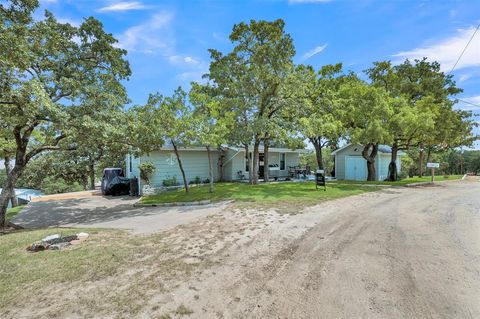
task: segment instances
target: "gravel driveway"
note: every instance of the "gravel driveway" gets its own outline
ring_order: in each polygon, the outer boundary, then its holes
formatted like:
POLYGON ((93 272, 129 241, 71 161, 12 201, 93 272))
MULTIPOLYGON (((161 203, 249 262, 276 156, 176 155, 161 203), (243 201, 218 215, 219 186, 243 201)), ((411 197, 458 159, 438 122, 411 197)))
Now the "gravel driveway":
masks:
MULTIPOLYGON (((390 189, 328 202, 309 209, 306 213, 276 219, 274 214, 267 214, 264 220, 257 217, 258 231, 239 237, 233 233, 223 244, 224 248, 212 257, 219 265, 209 269, 196 280, 185 283, 164 297, 166 310, 185 303, 194 312, 191 318, 480 318, 480 184, 477 178, 464 181, 440 183, 432 187, 390 189), (199 300, 193 299, 194 294, 201 296, 199 300)), ((227 221, 215 227, 227 230, 232 221, 227 221)), ((197 229, 200 234, 209 234, 207 229, 197 229)), ((187 234, 177 233, 181 238, 187 234)))
POLYGON ((226 203, 222 203, 199 206, 157 207, 132 207, 139 198, 126 197, 100 196, 33 202, 28 205, 11 221, 26 228, 38 228, 55 226, 72 227, 95 227, 129 229, 136 233, 150 233, 171 228, 178 225, 187 223, 199 218, 220 212, 225 207, 226 203))
MULTIPOLYGON (((69 286, 62 283, 50 288, 51 298, 16 306, 24 313, 54 314, 59 317, 75 317, 110 318, 114 317, 157 318, 180 317, 179 312, 191 314, 187 318, 437 318, 480 318, 480 183, 477 177, 463 181, 451 181, 428 187, 386 189, 379 191, 326 202, 294 215, 279 214, 273 210, 264 211, 232 205, 225 207, 132 209, 129 198, 101 199, 97 202, 86 201, 57 203, 46 207, 31 205, 19 218, 45 220, 60 220, 61 224, 133 228, 138 232, 153 231, 184 216, 199 216, 216 213, 162 232, 161 237, 145 236, 148 244, 161 250, 167 247, 169 253, 160 257, 144 256, 119 277, 116 273, 109 277, 85 282, 81 285, 69 286), (133 300, 141 300, 137 314, 116 313, 117 304, 107 304, 126 291, 133 300), (149 266, 144 266, 144 258, 150 258, 149 266), (162 262, 168 262, 168 267, 163 266, 162 262)), ((23 317, 11 312, 10 318, 23 317)))

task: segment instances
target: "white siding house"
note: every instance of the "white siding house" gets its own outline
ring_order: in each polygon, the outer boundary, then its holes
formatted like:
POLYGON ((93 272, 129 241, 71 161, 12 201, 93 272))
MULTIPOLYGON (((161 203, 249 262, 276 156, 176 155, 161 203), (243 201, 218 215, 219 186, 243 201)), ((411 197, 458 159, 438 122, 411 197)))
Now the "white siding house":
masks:
MULTIPOLYGON (((367 166, 366 161, 362 156, 363 146, 358 144, 347 144, 347 145, 333 152, 335 167, 335 178, 339 180, 356 180, 363 181, 367 179, 367 166)), ((391 157, 391 148, 386 145, 380 145, 375 162, 376 174, 376 181, 382 181, 386 179, 388 174, 388 168, 391 157)), ((397 159, 397 171, 400 172, 401 168, 401 159, 404 154, 403 152, 398 152, 397 159)))

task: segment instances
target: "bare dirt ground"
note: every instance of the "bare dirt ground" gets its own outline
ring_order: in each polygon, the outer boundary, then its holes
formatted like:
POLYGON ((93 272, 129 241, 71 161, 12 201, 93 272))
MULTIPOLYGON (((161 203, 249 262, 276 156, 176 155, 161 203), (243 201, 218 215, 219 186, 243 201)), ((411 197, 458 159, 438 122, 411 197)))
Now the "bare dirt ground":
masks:
POLYGON ((229 238, 232 244, 215 255, 217 265, 163 298, 166 305, 186 304, 194 313, 190 317, 208 318, 480 318, 480 184, 475 178, 467 181, 443 183, 433 187, 388 190, 330 202, 311 208, 304 214, 283 218, 271 212, 266 214, 261 227, 253 235, 229 238))
POLYGON ((463 181, 440 183, 434 186, 413 188, 393 188, 323 203, 295 215, 278 214, 274 211, 257 211, 232 205, 221 212, 159 234, 141 237, 152 249, 141 253, 135 267, 131 267, 123 273, 74 286, 63 284, 46 288, 56 293, 49 297, 43 296, 40 301, 32 298, 19 309, 9 309, 8 315, 14 317, 51 317, 54 313, 57 317, 146 318, 480 318, 480 182, 476 177, 463 181), (116 300, 118 307, 111 307, 112 300, 116 300), (154 250, 165 249, 157 255, 154 250))

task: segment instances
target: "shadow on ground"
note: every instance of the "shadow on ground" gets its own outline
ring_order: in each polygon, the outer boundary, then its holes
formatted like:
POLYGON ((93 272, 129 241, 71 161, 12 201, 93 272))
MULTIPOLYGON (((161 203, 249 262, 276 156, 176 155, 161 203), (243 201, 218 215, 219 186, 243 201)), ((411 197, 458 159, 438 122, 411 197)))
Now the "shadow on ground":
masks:
POLYGON ((161 228, 162 224, 168 225, 181 223, 184 221, 188 221, 194 216, 184 216, 187 215, 197 215, 202 216, 206 213, 218 211, 218 205, 194 206, 168 207, 133 207, 133 204, 139 199, 127 196, 122 197, 102 196, 93 196, 93 197, 74 199, 68 199, 55 201, 33 202, 26 206, 11 222, 26 228, 38 228, 58 226, 83 226, 102 227, 123 228, 135 230, 136 226, 140 229, 151 229, 155 228, 155 223, 160 225, 156 228, 161 228))

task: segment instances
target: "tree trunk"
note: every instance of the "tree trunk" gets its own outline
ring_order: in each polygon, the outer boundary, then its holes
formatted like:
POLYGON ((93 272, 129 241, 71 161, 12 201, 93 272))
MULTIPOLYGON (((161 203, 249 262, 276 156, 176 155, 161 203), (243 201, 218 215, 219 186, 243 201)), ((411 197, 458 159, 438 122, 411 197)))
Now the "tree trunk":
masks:
POLYGON ((91 158, 89 161, 89 166, 90 188, 91 190, 95 190, 95 164, 93 160, 91 158))
POLYGON ((84 190, 87 191, 89 189, 88 176, 86 176, 84 175, 81 179, 82 185, 84 190))
MULTIPOLYGON (((11 160, 9 156, 6 156, 4 159, 5 171, 7 176, 9 175, 12 170, 11 164, 11 160)), ((10 199, 11 205, 12 208, 18 206, 18 201, 15 193, 15 189, 13 189, 12 192, 10 199)), ((8 202, 7 205, 8 207, 8 202)))
POLYGON ((244 144, 245 154, 245 160, 247 164, 248 168, 248 175, 250 185, 252 182, 253 184, 253 165, 250 154, 249 155, 250 149, 248 144, 244 144))
POLYGON ((265 138, 264 141, 264 182, 268 183, 269 181, 269 159, 268 154, 269 146, 269 142, 268 138, 265 138))
POLYGON ((180 159, 180 158, 176 143, 171 139, 172 144, 174 148, 174 152, 176 156, 182 176, 186 193, 189 193, 189 189, 188 182, 186 179, 186 178, 182 163, 180 159))
MULTIPOLYGON (((428 147, 427 152, 426 163, 429 163, 431 159, 431 149, 432 151, 431 147, 428 147)), ((426 171, 426 175, 431 175, 428 169, 426 171)))
POLYGON ((224 154, 224 150, 220 147, 218 148, 219 156, 217 164, 218 177, 217 181, 220 182, 224 181, 223 180, 223 163, 225 155, 224 154))
POLYGON ((420 145, 419 159, 418 166, 418 176, 421 177, 423 176, 423 160, 424 154, 423 145, 420 145))
POLYGON ((375 181, 376 172, 375 167, 375 162, 376 156, 378 152, 378 143, 369 143, 364 146, 362 153, 363 158, 367 161, 367 170, 368 172, 367 181, 375 181))
POLYGON ((253 153, 253 157, 252 162, 253 162, 252 169, 252 184, 258 184, 258 180, 259 176, 258 177, 259 165, 259 146, 260 142, 258 136, 258 134, 255 138, 253 153))
POLYGON ((398 151, 398 143, 396 142, 394 142, 392 146, 391 160, 389 164, 388 171, 388 176, 387 180, 391 181, 395 181, 398 180, 398 174, 396 162, 398 151))
POLYGON ((319 170, 323 170, 324 169, 323 160, 322 147, 320 143, 320 139, 316 138, 310 138, 310 140, 313 145, 315 149, 317 165, 317 167, 319 170))
POLYGON ((212 193, 214 192, 214 168, 213 161, 211 153, 211 150, 209 145, 206 146, 209 164, 209 192, 212 193))
MULTIPOLYGON (((334 157, 333 162, 333 167, 331 172, 331 176, 335 178, 336 161, 336 157, 334 157)), ((335 143, 330 145, 330 149, 332 152, 338 149, 338 147, 337 143, 335 143)))
POLYGON ((3 186, 2 191, 0 195, 0 228, 4 228, 6 225, 6 214, 8 203, 14 192, 15 185, 18 179, 24 171, 26 163, 25 164, 23 160, 24 154, 18 154, 17 150, 17 159, 14 167, 8 175, 4 185, 3 186), (22 160, 18 161, 19 158, 22 158, 22 160))

